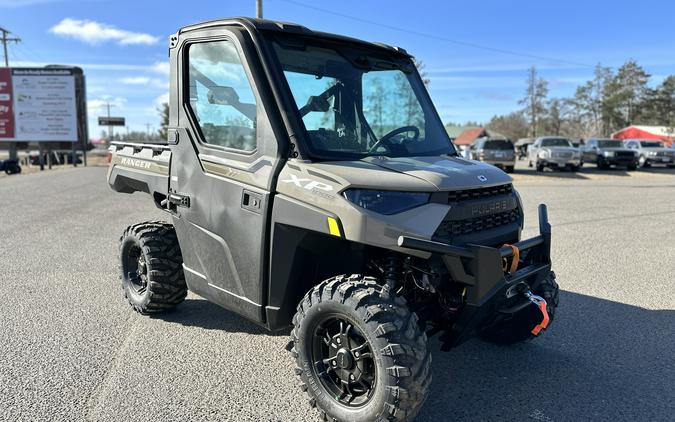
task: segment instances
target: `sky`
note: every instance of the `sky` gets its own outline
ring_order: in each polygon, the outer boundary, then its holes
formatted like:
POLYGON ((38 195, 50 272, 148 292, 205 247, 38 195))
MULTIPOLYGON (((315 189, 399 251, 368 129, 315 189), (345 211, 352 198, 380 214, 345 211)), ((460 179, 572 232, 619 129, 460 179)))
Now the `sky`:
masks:
MULTIPOLYGON (((305 0, 264 0, 264 18, 298 23, 313 29, 401 46, 424 63, 429 79, 431 96, 444 122, 488 121, 495 114, 506 114, 520 108, 517 101, 524 95, 526 70, 534 65, 549 82, 550 97, 572 96, 576 87, 592 77, 593 67, 599 63, 616 69, 630 58, 637 60, 652 76, 652 86, 675 72, 675 27, 671 18, 675 12, 675 2, 644 0, 639 2, 572 0, 561 2, 509 0, 481 1, 441 1, 351 0, 329 1, 305 0)), ((97 126, 96 117, 105 114, 105 102, 113 104, 111 115, 125 117, 130 130, 156 130, 159 125, 158 106, 168 98, 168 36, 187 24, 224 17, 255 15, 255 0, 233 0, 180 2, 148 0, 0 0, 0 25, 22 39, 22 43, 9 45, 10 66, 28 66, 58 63, 80 65, 86 74, 91 137, 96 137, 103 129, 97 126)))

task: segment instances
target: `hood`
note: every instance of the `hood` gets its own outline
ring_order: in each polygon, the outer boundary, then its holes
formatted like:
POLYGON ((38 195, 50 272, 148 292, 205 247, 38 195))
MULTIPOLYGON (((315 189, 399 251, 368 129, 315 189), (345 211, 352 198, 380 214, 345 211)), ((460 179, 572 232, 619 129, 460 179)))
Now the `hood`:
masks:
MULTIPOLYGON (((513 179, 500 169, 488 164, 457 157, 447 156, 439 156, 435 157, 402 157, 398 158, 382 157, 368 157, 360 160, 373 165, 422 180, 432 185, 439 190, 451 190, 475 188, 510 183, 513 179)), ((376 180, 372 182, 377 184, 376 180)))

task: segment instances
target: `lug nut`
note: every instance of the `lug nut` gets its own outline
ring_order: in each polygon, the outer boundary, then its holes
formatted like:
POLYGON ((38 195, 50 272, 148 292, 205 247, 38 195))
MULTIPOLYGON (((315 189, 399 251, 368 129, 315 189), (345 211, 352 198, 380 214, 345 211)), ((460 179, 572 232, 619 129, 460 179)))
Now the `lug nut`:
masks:
POLYGON ((350 374, 350 380, 352 380, 352 382, 355 378, 353 374, 350 374))
POLYGON ((339 338, 337 338, 336 341, 337 344, 341 344, 341 339, 339 338))
POLYGON ((354 356, 357 357, 359 356, 359 352, 357 350, 355 353, 354 351, 354 356))
POLYGON ((334 360, 332 360, 331 364, 334 366, 338 365, 336 364, 338 363, 334 360))

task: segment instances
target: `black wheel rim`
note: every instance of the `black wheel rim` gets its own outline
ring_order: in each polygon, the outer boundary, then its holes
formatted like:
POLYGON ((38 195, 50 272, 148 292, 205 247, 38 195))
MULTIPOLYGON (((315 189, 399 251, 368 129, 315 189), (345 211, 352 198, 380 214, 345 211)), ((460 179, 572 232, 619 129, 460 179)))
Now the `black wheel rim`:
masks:
POLYGON ((377 372, 373 354, 370 345, 360 331, 353 323, 341 316, 332 316, 323 320, 317 327, 313 335, 312 348, 312 356, 315 372, 325 390, 339 402, 347 407, 359 407, 365 405, 370 399, 375 388, 377 372))
POLYGON ((142 295, 146 292, 148 283, 147 272, 148 272, 144 254, 139 246, 135 244, 128 246, 126 257, 124 272, 131 288, 137 295, 142 295))

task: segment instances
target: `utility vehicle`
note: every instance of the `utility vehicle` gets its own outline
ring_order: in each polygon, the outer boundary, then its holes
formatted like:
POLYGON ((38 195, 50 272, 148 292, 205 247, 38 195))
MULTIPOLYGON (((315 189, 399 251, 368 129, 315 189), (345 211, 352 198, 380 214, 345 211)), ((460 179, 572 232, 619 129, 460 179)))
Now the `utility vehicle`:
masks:
POLYGON ((500 168, 509 173, 514 172, 516 157, 515 152, 515 148, 511 140, 504 138, 496 138, 486 137, 478 139, 471 147, 471 158, 475 160, 479 160, 493 165, 500 168))
POLYGON ((147 192, 170 222, 144 222, 127 227, 120 240, 120 271, 123 290, 133 309, 144 314, 165 311, 183 302, 188 289, 273 331, 292 327, 289 348, 300 383, 324 420, 411 420, 425 401, 431 379, 431 358, 426 336, 438 334, 444 350, 477 335, 498 343, 515 343, 538 335, 553 319, 559 295, 550 261, 551 232, 545 206, 539 208, 540 235, 520 241, 524 218, 522 204, 509 176, 493 166, 460 158, 446 133, 410 55, 402 49, 314 31, 294 24, 236 17, 188 26, 170 37, 170 114, 166 144, 112 143, 108 181, 115 192, 147 192))

